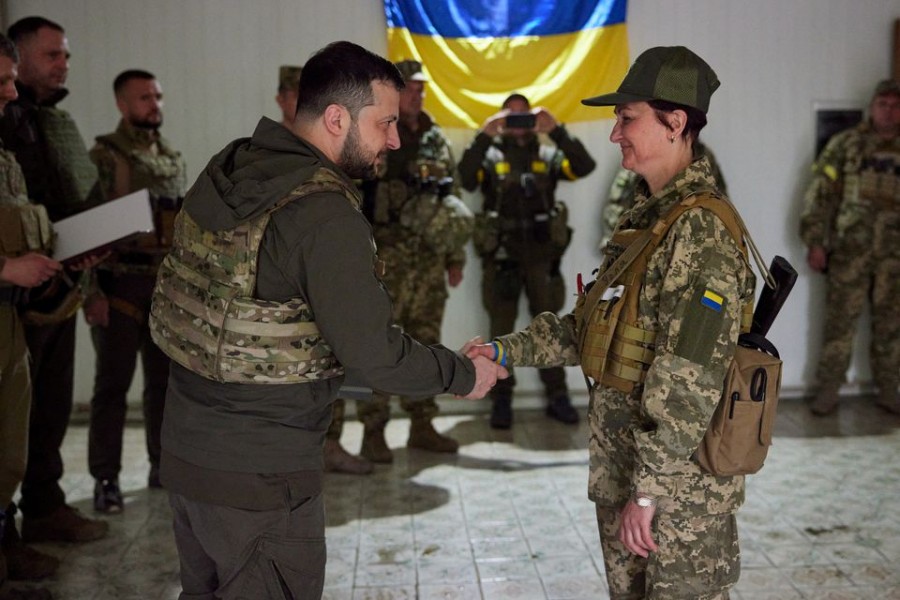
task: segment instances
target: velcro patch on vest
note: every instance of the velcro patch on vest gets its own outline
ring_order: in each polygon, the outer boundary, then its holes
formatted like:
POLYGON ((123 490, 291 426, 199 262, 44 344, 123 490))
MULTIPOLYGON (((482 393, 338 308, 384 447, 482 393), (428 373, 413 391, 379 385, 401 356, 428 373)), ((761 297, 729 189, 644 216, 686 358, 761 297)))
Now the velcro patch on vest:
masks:
POLYGON ((687 306, 678 331, 678 339, 674 352, 678 356, 695 363, 706 364, 710 361, 718 339, 726 313, 727 299, 720 294, 706 287, 702 286, 697 288, 691 300, 687 306))

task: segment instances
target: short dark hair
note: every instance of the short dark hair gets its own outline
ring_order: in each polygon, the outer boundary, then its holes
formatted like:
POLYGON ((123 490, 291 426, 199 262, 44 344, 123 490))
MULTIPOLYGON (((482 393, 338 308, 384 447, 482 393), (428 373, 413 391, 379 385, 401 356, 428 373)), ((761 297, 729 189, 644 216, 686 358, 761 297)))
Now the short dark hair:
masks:
POLYGON ((18 63, 19 59, 18 52, 15 44, 11 40, 1 33, 0 34, 0 56, 4 56, 10 59, 14 63, 18 63))
POLYGON ((46 18, 38 16, 31 16, 20 19, 9 27, 7 34, 11 41, 17 44, 21 43, 38 32, 42 28, 49 28, 62 33, 66 33, 62 26, 46 18))
POLYGON ((138 69, 129 69, 119 74, 115 79, 113 83, 113 87, 114 93, 118 96, 127 83, 134 79, 145 80, 153 80, 157 78, 151 73, 147 71, 138 69))
POLYGON ((404 81, 397 67, 389 61, 351 42, 339 41, 328 45, 314 54, 304 66, 300 78, 297 112, 299 117, 319 117, 331 103, 344 106, 355 120, 362 107, 373 104, 372 81, 379 81, 392 85, 398 92, 404 88, 404 81))
POLYGON ((700 131, 707 125, 707 115, 702 111, 693 107, 662 100, 649 100, 648 103, 655 113, 658 121, 668 129, 672 129, 666 119, 666 115, 677 110, 681 110, 685 112, 687 116, 687 121, 681 135, 684 140, 694 142, 698 139, 700 131))
POLYGON ((504 101, 501 106, 501 108, 508 108, 509 104, 514 101, 523 101, 530 109, 530 101, 522 94, 517 92, 509 95, 504 101))

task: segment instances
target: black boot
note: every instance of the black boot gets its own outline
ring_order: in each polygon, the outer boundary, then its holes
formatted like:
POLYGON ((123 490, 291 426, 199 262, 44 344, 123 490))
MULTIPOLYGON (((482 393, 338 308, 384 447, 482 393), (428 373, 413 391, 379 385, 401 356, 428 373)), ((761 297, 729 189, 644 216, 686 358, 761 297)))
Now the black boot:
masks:
POLYGON ((546 411, 547 416, 551 418, 566 424, 575 424, 579 422, 579 417, 578 413, 572 405, 568 395, 559 395, 549 401, 546 411))
POLYGON ((513 420, 513 415, 511 407, 512 397, 506 394, 492 394, 492 406, 489 424, 494 429, 507 430, 511 428, 513 420))
POLYGON ((5 558, 8 579, 16 581, 27 580, 39 580, 51 576, 58 568, 60 563, 58 559, 50 555, 39 552, 23 543, 15 526, 15 517, 16 507, 11 503, 5 512, 5 526, 2 532, 2 552, 5 558))

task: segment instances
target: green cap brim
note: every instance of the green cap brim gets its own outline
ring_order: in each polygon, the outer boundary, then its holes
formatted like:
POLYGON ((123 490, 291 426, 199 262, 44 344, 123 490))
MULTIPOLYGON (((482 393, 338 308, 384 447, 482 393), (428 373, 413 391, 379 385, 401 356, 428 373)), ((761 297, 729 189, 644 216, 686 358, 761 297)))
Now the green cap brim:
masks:
POLYGON ((613 106, 626 103, 633 102, 649 101, 655 99, 649 96, 629 94, 618 92, 614 92, 581 100, 582 104, 588 106, 613 106))

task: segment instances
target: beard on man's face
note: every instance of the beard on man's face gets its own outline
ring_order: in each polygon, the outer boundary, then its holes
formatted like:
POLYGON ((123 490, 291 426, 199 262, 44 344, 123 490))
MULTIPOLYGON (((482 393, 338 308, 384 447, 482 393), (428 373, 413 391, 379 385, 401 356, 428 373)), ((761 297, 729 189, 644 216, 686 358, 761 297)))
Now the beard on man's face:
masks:
POLYGON ((134 119, 130 121, 131 125, 136 128, 150 130, 154 131, 158 130, 161 126, 163 120, 161 114, 158 119, 153 120, 141 119, 134 119))
POLYGON ((384 156, 387 152, 380 152, 374 157, 368 157, 360 142, 358 124, 354 122, 342 148, 338 161, 338 165, 349 178, 367 180, 375 179, 377 175, 376 158, 384 156))

